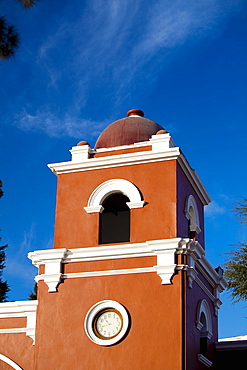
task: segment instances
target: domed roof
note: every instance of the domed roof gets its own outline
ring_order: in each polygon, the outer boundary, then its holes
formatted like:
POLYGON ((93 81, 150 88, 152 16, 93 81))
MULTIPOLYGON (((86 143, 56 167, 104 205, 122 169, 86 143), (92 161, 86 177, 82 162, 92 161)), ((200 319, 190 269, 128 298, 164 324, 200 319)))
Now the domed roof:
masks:
POLYGON ((149 140, 151 136, 156 134, 160 130, 164 130, 162 126, 151 120, 147 119, 143 117, 144 115, 143 111, 136 109, 132 109, 127 112, 127 117, 118 120, 112 123, 107 127, 103 131, 100 135, 95 145, 95 149, 104 148, 108 148, 118 146, 134 144, 135 143, 149 140))

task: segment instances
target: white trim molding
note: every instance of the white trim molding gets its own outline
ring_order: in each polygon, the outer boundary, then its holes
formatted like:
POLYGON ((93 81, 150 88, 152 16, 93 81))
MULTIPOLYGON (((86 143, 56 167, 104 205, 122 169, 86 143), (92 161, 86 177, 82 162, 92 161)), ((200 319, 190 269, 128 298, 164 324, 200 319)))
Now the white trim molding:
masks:
POLYGON ((78 172, 107 168, 157 162, 171 160, 177 160, 182 169, 199 197, 203 204, 207 205, 211 200, 206 190, 196 172, 190 166, 188 162, 178 147, 176 147, 169 134, 154 135, 147 141, 128 145, 109 148, 91 149, 88 145, 71 147, 71 161, 49 164, 48 167, 57 175, 65 173, 78 172), (130 149, 135 149, 135 152, 123 154, 113 154, 119 150, 130 149), (94 157, 96 153, 100 154, 102 153, 105 155, 101 157, 94 157), (147 150, 136 151, 137 148, 145 148, 146 146, 147 150), (150 151, 150 145, 152 148, 150 151))
POLYGON ((20 328, 12 328, 0 329, 0 334, 9 333, 26 333, 26 335, 31 337, 35 341, 36 314, 38 302, 37 300, 29 300, 31 301, 26 301, 6 302, 0 303, 0 318, 15 318, 26 317, 26 327, 20 328))
POLYGON ((160 277, 162 281, 162 284, 171 284, 172 278, 176 270, 177 265, 175 263, 175 257, 176 251, 181 240, 181 238, 173 238, 175 239, 156 240, 147 242, 153 253, 153 254, 157 256, 157 273, 160 277))
MULTIPOLYGON (((193 282, 195 281, 212 301, 213 301, 215 309, 215 315, 217 316, 219 307, 222 303, 219 298, 220 293, 224 291, 227 287, 227 281, 223 277, 218 274, 206 258, 205 255, 205 250, 201 246, 198 241, 194 241, 186 238, 181 240, 180 247, 177 251, 177 253, 185 254, 187 257, 187 264, 182 266, 181 268, 187 271, 187 280, 188 288, 193 289, 193 282), (213 293, 211 293, 204 283, 198 276, 199 271, 213 289, 213 293)), ((176 268, 179 269, 179 266, 176 268)))
MULTIPOLYGON (((130 165, 169 160, 177 159, 180 154, 179 148, 175 147, 176 148, 170 148, 164 151, 160 152, 154 152, 149 150, 124 154, 118 154, 100 157, 91 157, 87 159, 82 160, 79 162, 71 161, 49 164, 48 163, 48 167, 56 174, 76 172, 92 170, 130 165)), ((122 149, 120 146, 116 149, 122 149)), ((149 142, 146 146, 150 146, 149 142)))
POLYGON ((92 193, 89 198, 87 207, 84 207, 87 213, 102 212, 104 209, 102 204, 107 197, 112 194, 117 193, 121 193, 129 198, 129 202, 126 203, 130 209, 133 208, 139 208, 143 207, 145 202, 141 199, 141 195, 139 190, 135 185, 128 181, 123 179, 112 179, 107 181, 106 181, 99 185, 92 193))
POLYGON ((187 238, 174 238, 172 239, 154 240, 141 243, 111 244, 102 246, 81 248, 44 250, 31 252, 27 255, 37 268, 41 265, 45 265, 45 270, 44 274, 37 275, 35 279, 37 282, 43 280, 48 286, 48 292, 56 292, 59 284, 63 279, 114 275, 148 273, 157 273, 161 279, 161 284, 172 284, 172 279, 175 273, 180 270, 186 271, 188 288, 193 289, 193 283, 197 283, 214 305, 216 315, 221 303, 219 295, 227 286, 225 279, 217 273, 205 257, 205 251, 198 242, 187 238), (140 257, 149 257, 156 256, 156 265, 147 267, 123 269, 88 271, 84 270, 80 272, 63 274, 62 263, 112 260, 113 259, 122 259, 140 257), (187 260, 185 264, 176 264, 176 254, 185 254, 187 260), (204 283, 199 277, 200 272, 212 288, 213 293, 208 289, 204 283))
POLYGON ((210 340, 213 334, 212 331, 212 321, 210 309, 207 301, 205 300, 207 299, 203 299, 199 302, 197 310, 197 315, 196 326, 199 331, 202 329, 204 324, 201 321, 201 315, 202 313, 205 315, 206 323, 206 337, 210 340))
POLYGON ((72 161, 75 162, 80 162, 89 158, 91 153, 93 153, 93 151, 90 147, 89 144, 85 144, 85 145, 74 146, 70 151, 72 157, 72 161))
POLYGON ((195 231, 198 235, 201 231, 199 217, 198 210, 197 206, 196 201, 193 195, 189 195, 186 199, 185 206, 185 215, 188 221, 189 219, 190 223, 190 231, 195 231))
POLYGON ((175 145, 173 142, 169 133, 164 133, 166 134, 152 135, 151 137, 149 140, 149 141, 152 145, 152 151, 157 152, 161 151, 166 150, 172 147, 175 147, 175 145))
POLYGON ((23 370, 22 368, 13 361, 4 355, 0 354, 0 361, 2 361, 11 366, 13 369, 18 370, 23 370))
POLYGON ((37 268, 41 265, 45 265, 45 273, 35 277, 35 281, 43 280, 48 286, 48 292, 56 292, 58 286, 62 279, 74 277, 83 277, 96 276, 113 275, 132 273, 137 273, 156 272, 161 278, 163 284, 171 284, 171 280, 176 270, 175 258, 176 250, 181 238, 170 239, 154 241, 148 241, 144 243, 124 244, 116 245, 111 244, 106 246, 82 248, 66 249, 58 249, 29 252, 28 257, 37 268), (74 274, 62 274, 62 264, 72 262, 80 262, 138 257, 147 257, 150 256, 157 256, 157 265, 146 268, 98 271, 83 272, 74 274))
POLYGON ((208 205, 211 201, 211 199, 204 186, 199 177, 197 173, 194 169, 192 169, 189 163, 183 153, 180 153, 180 156, 177 158, 178 162, 187 178, 203 204, 204 205, 208 205))
MULTIPOLYGON (((48 292, 56 292, 56 289, 61 280, 62 276, 62 263, 66 261, 67 249, 50 249, 52 250, 28 252, 28 258, 32 260, 33 265, 37 267, 43 264, 45 265, 45 271, 43 280, 44 280, 48 287, 48 292)), ((38 281, 36 276, 35 280, 38 281)))

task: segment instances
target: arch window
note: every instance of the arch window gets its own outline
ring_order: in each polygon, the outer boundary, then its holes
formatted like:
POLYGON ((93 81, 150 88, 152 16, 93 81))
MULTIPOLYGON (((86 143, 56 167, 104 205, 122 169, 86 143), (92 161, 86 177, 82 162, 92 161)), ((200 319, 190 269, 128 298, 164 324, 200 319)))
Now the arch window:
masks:
POLYGON ((130 241, 130 209, 143 207, 145 203, 139 190, 133 183, 123 179, 111 179, 99 185, 92 193, 89 198, 87 207, 83 207, 87 213, 99 213, 99 244, 117 243, 130 241))
POLYGON ((188 234, 189 238, 194 239, 196 239, 196 235, 200 233, 201 231, 199 219, 199 215, 197 206, 196 201, 193 195, 189 195, 186 199, 185 206, 185 217, 187 218, 188 222, 188 234))
POLYGON ((205 356, 203 357, 207 358, 208 338, 209 340, 212 336, 212 321, 210 309, 208 304, 206 300, 204 299, 199 302, 197 313, 197 320, 196 322, 197 328, 200 332, 200 355, 205 356))
POLYGON ((202 312, 200 317, 200 321, 202 325, 202 327, 200 331, 200 354, 201 354, 206 357, 207 357, 207 339, 208 341, 207 334, 208 334, 207 327, 207 323, 206 318, 204 312, 202 312))
POLYGON ((139 189, 135 185, 128 181, 123 179, 113 179, 105 182, 99 185, 92 193, 89 198, 87 207, 83 207, 87 213, 91 213, 98 212, 102 213, 104 208, 103 205, 104 200, 110 195, 116 193, 120 193, 128 197, 129 201, 127 205, 130 209, 135 208, 139 208, 143 207, 145 202, 142 199, 139 189))
POLYGON ((126 196, 120 193, 115 193, 107 197, 102 204, 104 209, 100 215, 99 238, 99 244, 113 243, 128 242, 130 241, 130 210, 126 203, 130 200, 126 196))

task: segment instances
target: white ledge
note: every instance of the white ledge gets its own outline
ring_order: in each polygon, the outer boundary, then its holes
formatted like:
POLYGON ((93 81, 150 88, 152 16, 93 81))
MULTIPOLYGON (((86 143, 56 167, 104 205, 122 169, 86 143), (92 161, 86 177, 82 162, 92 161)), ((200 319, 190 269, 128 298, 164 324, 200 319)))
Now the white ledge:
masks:
POLYGON ((36 276, 36 281, 44 280, 48 287, 48 292, 56 292, 58 286, 63 279, 93 276, 114 275, 134 273, 156 272, 160 276, 162 284, 171 284, 173 276, 177 271, 182 270, 186 271, 188 287, 192 289, 194 280, 214 303, 216 312, 222 302, 219 299, 219 293, 224 290, 227 285, 225 279, 217 274, 213 268, 206 259, 204 250, 198 242, 189 239, 177 238, 172 239, 154 240, 141 243, 112 244, 93 247, 45 250, 30 252, 28 256, 36 267, 45 264, 45 269, 44 274, 36 276), (139 257, 148 257, 151 256, 156 256, 156 266, 151 266, 146 268, 126 269, 98 271, 93 271, 89 272, 85 271, 71 274, 63 274, 62 263, 68 263, 130 258, 139 257), (197 269, 199 270, 214 289, 213 293, 210 292, 199 278, 197 269), (176 264, 175 259, 176 254, 183 254, 187 255, 187 264, 176 264))
POLYGON ((36 315, 37 304, 38 306, 38 300, 29 300, 31 301, 26 301, 6 302, 0 303, 0 318, 13 318, 26 317, 26 328, 12 328, 0 329, 0 333, 19 333, 23 332, 27 334, 26 335, 31 337, 34 342, 35 338, 36 315))
POLYGON ((98 157, 81 160, 80 162, 71 161, 49 164, 47 165, 54 173, 58 174, 74 172, 93 170, 97 169, 115 167, 126 165, 132 165, 160 161, 176 159, 180 154, 179 148, 175 147, 176 148, 170 148, 165 151, 158 152, 146 151, 137 152, 118 155, 112 155, 104 157, 98 157))
MULTIPOLYGON (((174 239, 148 241, 145 243, 123 244, 117 245, 108 245, 97 247, 66 249, 59 249, 30 252, 28 256, 36 267, 43 264, 45 265, 45 273, 37 276, 35 281, 44 280, 48 287, 48 292, 56 292, 59 284, 66 276, 62 274, 62 263, 75 262, 80 262, 101 260, 116 259, 135 257, 157 256, 157 265, 153 271, 157 271, 157 273, 161 278, 162 284, 171 284, 171 280, 176 268, 175 259, 175 254, 181 238, 176 238, 174 239)), ((132 273, 136 273, 134 268, 132 273)), ((81 278, 85 274, 80 274, 81 278)), ((139 268, 138 272, 142 272, 139 268)), ((143 272, 146 272, 144 268, 143 272)))

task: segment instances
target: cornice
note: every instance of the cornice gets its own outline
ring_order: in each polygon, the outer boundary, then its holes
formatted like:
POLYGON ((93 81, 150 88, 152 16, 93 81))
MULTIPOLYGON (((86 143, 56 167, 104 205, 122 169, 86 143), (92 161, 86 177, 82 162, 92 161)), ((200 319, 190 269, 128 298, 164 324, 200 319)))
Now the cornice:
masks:
POLYGON ((36 300, 33 300, 29 301, 24 301, 4 302, 0 303, 0 318, 19 317, 27 317, 29 313, 33 313, 36 312, 37 304, 38 306, 38 301, 36 300))
POLYGON ((196 266, 197 268, 207 280, 208 281, 210 285, 216 285, 220 293, 224 291, 227 287, 228 285, 227 281, 221 276, 217 273, 205 256, 201 256, 203 257, 198 261, 196 262, 196 266))
POLYGON ((57 175, 76 172, 90 171, 100 169, 134 165, 172 160, 177 160, 183 171, 192 185, 203 204, 207 205, 211 200, 206 190, 196 172, 192 169, 179 147, 176 147, 170 135, 168 134, 154 135, 148 141, 127 146, 126 146, 93 150, 87 145, 73 147, 70 151, 72 155, 71 161, 49 164, 48 167, 57 175), (151 144, 152 150, 145 150, 131 153, 110 155, 116 151, 122 149, 141 148, 150 147, 151 144), (104 157, 94 157, 94 153, 104 153, 104 157), (108 151, 111 154, 107 155, 108 151))
POLYGON ((155 162, 176 159, 180 155, 179 148, 175 147, 176 148, 170 148, 165 151, 156 152, 148 151, 143 151, 137 152, 118 155, 113 155, 101 157, 91 158, 85 159, 78 162, 69 161, 65 162, 58 163, 48 164, 48 167, 57 175, 65 173, 77 172, 107 168, 123 166, 127 166, 145 163, 155 162))
POLYGON ((190 182, 192 186, 195 190, 200 199, 204 205, 210 204, 211 200, 211 199, 204 186, 195 170, 192 169, 183 153, 181 153, 177 160, 183 171, 190 182))
POLYGON ((176 271, 182 270, 186 271, 187 277, 188 288, 193 289, 193 282, 197 283, 207 296, 213 301, 216 313, 221 304, 219 297, 219 293, 225 289, 227 284, 224 278, 217 274, 209 262, 205 258, 205 251, 199 243, 190 239, 176 238, 171 239, 153 240, 142 243, 124 244, 117 245, 113 244, 93 247, 66 249, 58 249, 30 252, 28 256, 37 268, 41 265, 45 265, 45 270, 43 274, 36 276, 36 281, 43 280, 48 286, 48 292, 56 292, 58 286, 62 280, 70 278, 77 278, 126 274, 147 273, 154 272, 160 276, 162 284, 171 284, 173 276, 176 271), (139 257, 149 257, 154 255, 157 261, 155 266, 136 268, 108 270, 94 271, 85 271, 64 274, 62 266, 63 263, 98 261, 139 257), (187 256, 186 264, 176 264, 175 254, 183 254, 187 256), (213 293, 208 289, 200 279, 198 272, 200 272, 212 287, 213 293))
POLYGON ((47 250, 30 252, 28 256, 36 267, 41 265, 45 265, 45 270, 44 274, 36 276, 36 281, 43 280, 48 286, 48 292, 56 292, 59 284, 64 278, 78 277, 112 275, 131 273, 137 273, 156 272, 160 277, 163 284, 171 284, 171 280, 176 270, 175 257, 176 250, 181 239, 182 238, 148 241, 144 243, 125 244, 115 245, 108 245, 97 247, 66 249, 47 250), (72 262, 81 262, 103 260, 139 257, 148 257, 151 256, 157 256, 157 265, 149 268, 125 269, 105 271, 83 272, 75 274, 63 274, 62 264, 72 262))
POLYGON ((0 329, 0 333, 4 334, 9 333, 26 333, 26 335, 31 337, 35 341, 36 314, 38 302, 37 300, 33 300, 29 301, 25 301, 7 302, 0 303, 0 319, 5 318, 13 318, 26 317, 26 327, 22 328, 10 328, 0 329))
MULTIPOLYGON (((179 249, 177 251, 178 254, 183 254, 187 255, 187 263, 188 271, 192 271, 193 275, 191 281, 191 286, 188 287, 192 287, 193 280, 195 280, 198 275, 198 271, 201 273, 211 286, 215 287, 218 291, 220 293, 226 289, 228 284, 224 277, 218 274, 210 263, 205 256, 205 251, 202 247, 198 241, 194 241, 187 238, 181 240, 179 249)), ((190 275, 189 278, 190 281, 190 275)))

